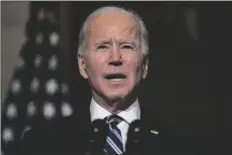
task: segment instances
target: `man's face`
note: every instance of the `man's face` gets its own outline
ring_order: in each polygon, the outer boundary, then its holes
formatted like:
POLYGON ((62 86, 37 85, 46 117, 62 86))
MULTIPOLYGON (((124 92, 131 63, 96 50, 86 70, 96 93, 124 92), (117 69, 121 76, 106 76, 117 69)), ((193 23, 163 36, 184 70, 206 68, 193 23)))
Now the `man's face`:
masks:
POLYGON ((127 97, 132 94, 132 93, 140 83, 141 79, 146 77, 147 73, 148 65, 148 61, 145 61, 142 54, 141 49, 140 31, 134 20, 130 17, 126 15, 121 14, 111 13, 112 14, 102 15, 97 17, 90 22, 89 26, 89 30, 86 50, 84 51, 84 55, 78 57, 78 62, 81 75, 85 78, 88 79, 94 95, 99 96, 108 100, 123 99, 127 97))

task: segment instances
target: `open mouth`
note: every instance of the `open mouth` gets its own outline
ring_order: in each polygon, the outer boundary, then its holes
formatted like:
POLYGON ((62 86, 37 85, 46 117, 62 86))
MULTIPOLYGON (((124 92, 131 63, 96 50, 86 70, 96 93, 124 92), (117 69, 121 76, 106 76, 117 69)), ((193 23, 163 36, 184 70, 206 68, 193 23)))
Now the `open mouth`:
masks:
POLYGON ((126 78, 126 75, 119 73, 113 73, 112 74, 108 74, 104 77, 108 80, 113 81, 120 81, 126 78))

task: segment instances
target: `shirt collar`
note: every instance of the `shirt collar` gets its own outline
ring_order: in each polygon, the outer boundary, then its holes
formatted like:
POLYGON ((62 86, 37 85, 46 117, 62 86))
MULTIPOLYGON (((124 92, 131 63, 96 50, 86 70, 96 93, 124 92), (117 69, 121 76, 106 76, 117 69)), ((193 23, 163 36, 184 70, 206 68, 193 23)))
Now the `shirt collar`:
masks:
MULTIPOLYGON (((123 118, 127 123, 130 123, 137 119, 140 119, 140 115, 141 113, 139 104, 138 99, 133 103, 133 104, 123 111, 122 111, 117 115, 123 118)), ((109 112, 101 106, 92 98, 90 106, 90 110, 91 122, 97 119, 103 119, 108 116, 112 114, 109 112)))

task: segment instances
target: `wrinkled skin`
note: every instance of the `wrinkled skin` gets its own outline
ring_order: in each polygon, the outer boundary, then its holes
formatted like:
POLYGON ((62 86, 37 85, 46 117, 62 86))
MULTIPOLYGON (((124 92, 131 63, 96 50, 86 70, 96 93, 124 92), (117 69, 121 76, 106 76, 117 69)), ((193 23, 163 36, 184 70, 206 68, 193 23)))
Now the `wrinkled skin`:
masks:
POLYGON ((117 113, 131 105, 137 97, 137 89, 142 79, 146 79, 148 68, 148 60, 143 55, 141 51, 141 46, 140 31, 137 25, 135 20, 129 16, 124 14, 114 13, 110 13, 96 17, 90 22, 89 27, 88 37, 86 50, 85 50, 83 55, 79 55, 78 58, 79 71, 83 78, 88 79, 89 83, 91 87, 94 100, 110 112, 113 113, 117 113), (108 79, 105 77, 113 73, 118 73, 124 77, 122 78, 114 79, 108 79))

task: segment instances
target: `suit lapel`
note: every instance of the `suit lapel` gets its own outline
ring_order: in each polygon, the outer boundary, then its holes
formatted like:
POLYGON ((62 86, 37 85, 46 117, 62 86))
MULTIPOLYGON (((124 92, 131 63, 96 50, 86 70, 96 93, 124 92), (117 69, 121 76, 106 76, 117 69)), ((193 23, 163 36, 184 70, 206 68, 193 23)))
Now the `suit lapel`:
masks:
POLYGON ((154 116, 155 116, 151 109, 143 107, 145 106, 144 105, 140 106, 141 110, 141 117, 142 127, 145 128, 144 135, 145 136, 143 144, 144 150, 145 151, 144 154, 154 154, 159 155, 160 153, 161 140, 160 138, 162 133, 160 124, 157 117, 156 119, 154 116))
MULTIPOLYGON (((149 154, 159 154, 160 140, 160 133, 162 133, 160 129, 161 129, 160 126, 158 119, 153 117, 154 115, 149 108, 147 109, 143 107, 145 106, 140 106, 141 110, 141 117, 142 127, 146 128, 145 138, 144 146, 145 152, 143 153, 147 154, 149 151, 149 154)), ((78 116, 75 116, 76 119, 78 117, 81 123, 82 124, 83 124, 85 132, 88 130, 89 130, 90 124, 91 126, 90 112, 89 108, 86 108, 80 112, 78 112, 78 116)), ((80 125, 77 126, 80 127, 80 125)), ((89 135, 87 134, 86 134, 87 136, 89 135)), ((75 118, 74 120, 76 120, 75 118)))

